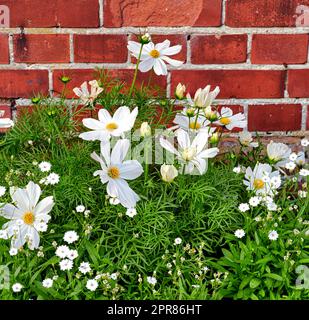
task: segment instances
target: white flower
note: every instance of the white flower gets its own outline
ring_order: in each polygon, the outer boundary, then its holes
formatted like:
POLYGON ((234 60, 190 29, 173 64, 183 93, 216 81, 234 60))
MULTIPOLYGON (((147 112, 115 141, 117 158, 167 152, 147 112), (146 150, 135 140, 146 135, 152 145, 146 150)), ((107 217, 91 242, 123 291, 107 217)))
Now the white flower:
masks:
POLYGON ((140 130, 141 136, 144 137, 151 136, 151 128, 148 123, 149 122, 143 122, 141 125, 140 130))
POLYGON ((169 183, 173 181, 178 175, 178 171, 175 167, 174 165, 168 165, 164 164, 161 166, 160 173, 161 171, 162 180, 169 183))
POLYGON ((58 184, 60 180, 60 179, 59 175, 55 173, 50 173, 52 174, 49 174, 46 178, 45 184, 48 185, 48 184, 53 185, 58 184))
POLYGON ((86 286, 87 289, 91 291, 95 291, 96 290, 98 286, 98 282, 94 279, 90 279, 92 280, 88 280, 86 286))
POLYGON ((18 254, 18 250, 15 248, 11 248, 9 251, 10 256, 14 256, 18 254))
POLYGON ((118 276, 117 273, 113 273, 110 275, 110 279, 111 279, 116 281, 118 276))
POLYGON ((234 234, 236 237, 240 239, 244 237, 245 235, 245 231, 242 229, 237 229, 234 234))
POLYGON ((64 241, 70 244, 71 244, 77 241, 79 238, 78 234, 74 231, 67 231, 64 235, 64 241))
POLYGON ((245 212, 249 210, 250 210, 250 208, 248 204, 246 203, 243 203, 239 204, 238 208, 241 212, 245 212))
POLYGON ((299 172, 300 175, 304 177, 307 177, 309 174, 309 170, 305 169, 301 169, 299 172))
POLYGON ((184 94, 186 90, 186 86, 180 83, 178 83, 178 84, 175 91, 175 95, 177 99, 182 100, 184 98, 184 94))
POLYGON ((2 239, 7 240, 8 238, 8 234, 6 230, 0 230, 0 239, 2 239))
POLYGON ((219 87, 217 87, 212 91, 210 91, 211 86, 207 85, 204 89, 200 88, 196 91, 193 101, 191 98, 190 94, 187 94, 188 103, 192 106, 193 106, 197 108, 201 108, 206 109, 206 108, 211 106, 213 102, 216 98, 220 91, 219 87))
POLYGON ((16 283, 12 285, 12 288, 13 292, 17 293, 21 292, 21 291, 23 287, 20 283, 16 283))
POLYGON ((175 245, 178 245, 182 243, 182 239, 178 237, 178 238, 175 239, 174 242, 175 245))
POLYGON ((100 163, 102 169, 94 172, 94 176, 100 176, 101 181, 103 184, 107 183, 107 192, 110 197, 117 197, 122 205, 127 208, 134 208, 139 200, 139 196, 131 189, 126 180, 132 180, 137 178, 143 173, 143 169, 140 163, 136 160, 128 160, 124 161, 130 147, 130 143, 128 139, 122 139, 117 141, 117 142, 111 152, 109 140, 105 143, 101 142, 101 158, 95 152, 91 154, 92 158, 100 163))
POLYGON ((15 188, 10 188, 11 197, 16 206, 9 204, 4 205, 0 210, 0 216, 11 220, 3 225, 3 229, 7 231, 9 238, 12 238, 11 246, 18 249, 24 245, 27 240, 28 245, 31 250, 38 248, 40 240, 39 233, 37 229, 39 223, 47 223, 52 218, 48 213, 52 210, 54 203, 52 196, 45 198, 39 202, 39 199, 41 195, 41 188, 36 184, 29 182, 25 189, 15 188))
POLYGON ((0 197, 4 196, 6 192, 6 188, 2 186, 0 186, 0 197))
POLYGON ((157 279, 156 278, 152 276, 148 276, 147 278, 147 282, 152 285, 155 286, 157 282, 157 279))
POLYGON ((56 252, 55 252, 57 256, 63 259, 66 258, 70 250, 68 247, 69 246, 63 245, 61 246, 59 246, 56 250, 56 252))
POLYGON ((275 241, 277 240, 279 236, 277 232, 278 231, 273 230, 269 232, 268 237, 270 240, 275 241))
POLYGON ((278 207, 277 206, 274 202, 271 202, 267 203, 267 209, 270 211, 277 211, 278 207))
POLYGON ((298 192, 298 196, 301 198, 306 198, 307 196, 307 192, 303 190, 299 190, 298 192))
POLYGON ((307 147, 309 144, 309 140, 305 138, 301 140, 301 144, 303 147, 307 147))
POLYGON ((78 257, 78 253, 77 250, 69 250, 67 254, 67 258, 71 260, 73 260, 77 258, 78 257))
POLYGON ((40 170, 42 171, 40 172, 49 172, 51 169, 51 164, 48 162, 42 161, 44 162, 42 162, 38 165, 40 170))
POLYGON ((90 272, 91 270, 90 264, 87 262, 82 262, 79 267, 79 271, 83 274, 86 274, 90 272))
POLYGON ((62 271, 71 270, 73 267, 73 261, 72 261, 68 259, 63 259, 65 260, 60 261, 59 266, 60 264, 60 268, 62 271))
POLYGON ((104 109, 100 109, 98 113, 98 120, 90 118, 83 119, 83 125, 88 128, 92 130, 92 131, 82 133, 78 136, 84 140, 91 141, 97 140, 104 141, 109 140, 111 136, 118 137, 122 136, 125 132, 129 131, 133 128, 138 112, 137 106, 131 113, 129 107, 123 106, 118 108, 112 117, 108 111, 104 109))
POLYGON ((241 168, 239 165, 238 167, 234 167, 233 170, 233 172, 237 174, 241 173, 241 168))
POLYGON ((277 171, 272 172, 272 168, 269 164, 265 164, 257 163, 253 171, 249 166, 246 170, 246 171, 244 183, 247 187, 247 190, 254 190, 256 194, 269 195, 273 195, 273 191, 270 183, 266 183, 264 182, 265 178, 266 177, 270 178, 270 180, 274 177, 279 175, 279 172, 277 171))
POLYGON ((276 143, 272 141, 267 145, 267 155, 269 159, 270 160, 276 162, 275 166, 278 167, 284 167, 288 160, 291 153, 291 149, 285 144, 281 143, 276 143))
POLYGON ((251 133, 246 131, 243 131, 239 133, 239 139, 240 143, 244 146, 249 147, 249 146, 254 148, 258 147, 259 144, 257 142, 253 142, 253 138, 251 133))
POLYGON ((51 288, 53 285, 53 280, 49 278, 46 279, 42 281, 42 286, 46 288, 51 288))
POLYGON ((78 206, 77 206, 75 210, 77 211, 75 212, 82 213, 85 211, 86 208, 84 207, 86 206, 80 205, 78 206))
POLYGON ((295 152, 294 152, 290 154, 289 159, 294 162, 294 160, 295 162, 298 156, 295 152))
POLYGON ((14 122, 9 118, 0 118, 0 129, 5 129, 10 128, 14 126, 14 122))
POLYGON ((270 179, 270 184, 273 189, 278 189, 281 185, 281 177, 280 175, 276 175, 271 178, 270 179))
POLYGON ((136 214, 137 216, 137 210, 134 208, 128 208, 126 212, 126 215, 130 217, 131 218, 133 218, 136 214))
MULTIPOLYGON (((167 56, 178 54, 181 50, 182 46, 178 45, 170 47, 170 40, 166 40, 161 43, 155 44, 151 42, 143 46, 142 51, 140 58, 139 70, 142 72, 147 72, 153 68, 155 73, 158 75, 167 75, 167 71, 166 62, 173 66, 177 67, 183 64, 183 62, 176 60, 172 59, 167 56)), ((128 41, 128 49, 132 54, 136 58, 138 58, 141 48, 141 44, 133 41, 128 41)))
POLYGON ((218 125, 227 127, 226 128, 226 129, 231 130, 235 128, 245 128, 246 126, 246 118, 244 114, 240 113, 233 115, 233 110, 227 107, 222 107, 220 111, 220 116, 219 120, 214 123, 218 125))
POLYGON ((46 232, 48 228, 48 224, 44 222, 39 222, 41 223, 38 223, 36 227, 37 231, 42 232, 46 232))
POLYGON ((121 202, 120 201, 117 197, 110 197, 109 199, 109 203, 112 205, 117 205, 121 202))
POLYGON ((285 164, 285 168, 289 170, 289 171, 293 171, 295 169, 296 165, 294 162, 288 162, 285 164))
POLYGON ((189 116, 182 114, 184 113, 177 113, 173 122, 173 123, 177 124, 181 128, 186 131, 200 132, 198 131, 203 130, 204 130, 208 131, 209 127, 208 126, 210 123, 206 118, 199 115, 196 119, 196 117, 187 117, 189 116))
POLYGON ((295 161, 298 166, 303 166, 306 162, 305 157, 305 153, 302 151, 297 154, 297 158, 296 161, 295 161))
POLYGON ((101 88, 96 80, 92 80, 94 81, 90 81, 89 84, 91 87, 91 92, 89 92, 87 82, 84 82, 81 86, 80 88, 74 88, 73 91, 81 100, 81 102, 85 105, 89 104, 93 104, 94 101, 98 96, 102 91, 103 93, 103 88, 101 88))
POLYGON ((259 205, 261 201, 260 197, 254 196, 249 199, 249 204, 253 207, 255 207, 259 205))
POLYGON ((200 174, 205 173, 206 169, 206 158, 212 158, 216 156, 219 151, 219 148, 213 148, 207 149, 206 147, 208 139, 208 133, 203 131, 199 132, 191 143, 189 135, 187 132, 181 129, 177 129, 176 133, 179 149, 180 150, 176 150, 174 146, 168 141, 161 136, 160 141, 161 146, 170 152, 176 155, 179 160, 185 165, 185 173, 192 173, 195 166, 198 170, 200 174))

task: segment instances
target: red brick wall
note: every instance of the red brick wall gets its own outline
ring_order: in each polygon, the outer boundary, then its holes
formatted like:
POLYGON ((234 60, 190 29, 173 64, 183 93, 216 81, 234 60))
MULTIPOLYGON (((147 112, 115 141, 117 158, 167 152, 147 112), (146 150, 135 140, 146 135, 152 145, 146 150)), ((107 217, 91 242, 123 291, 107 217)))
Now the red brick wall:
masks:
MULTIPOLYGON (((221 86, 220 104, 240 106, 248 116, 248 130, 266 132, 284 131, 293 135, 309 128, 309 74, 308 51, 309 16, 309 0, 106 0, 0 0, 0 5, 7 5, 10 10, 10 28, 0 28, 0 110, 5 110, 7 115, 11 115, 8 106, 28 105, 32 95, 39 92, 56 96, 61 87, 58 78, 62 74, 74 77, 68 88, 80 85, 82 81, 93 79, 93 67, 101 67, 112 69, 115 76, 131 81, 134 66, 126 48, 127 40, 136 38, 132 35, 147 26, 155 41, 171 40, 172 44, 182 44, 184 50, 176 57, 186 62, 178 70, 171 68, 167 77, 158 77, 153 80, 166 89, 168 95, 172 95, 177 82, 184 82, 191 92, 207 84, 217 85, 221 86), (301 8, 308 9, 307 15, 301 13, 301 8)), ((147 73, 140 77, 140 81, 147 78, 147 73)))

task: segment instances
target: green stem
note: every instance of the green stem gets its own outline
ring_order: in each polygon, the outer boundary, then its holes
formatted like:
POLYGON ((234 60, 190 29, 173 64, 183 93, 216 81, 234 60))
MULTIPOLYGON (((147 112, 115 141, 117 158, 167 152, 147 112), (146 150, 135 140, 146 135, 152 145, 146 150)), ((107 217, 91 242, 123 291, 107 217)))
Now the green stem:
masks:
POLYGON ((142 51, 144 44, 141 44, 141 46, 137 61, 135 70, 134 75, 131 86, 129 93, 129 98, 131 98, 135 84, 138 72, 138 68, 140 63, 140 59, 141 57, 142 51))

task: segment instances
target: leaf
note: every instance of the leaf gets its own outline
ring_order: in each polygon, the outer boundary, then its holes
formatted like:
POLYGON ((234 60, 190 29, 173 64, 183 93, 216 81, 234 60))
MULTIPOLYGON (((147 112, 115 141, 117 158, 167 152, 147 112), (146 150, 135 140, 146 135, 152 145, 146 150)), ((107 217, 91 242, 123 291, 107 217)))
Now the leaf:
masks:
POLYGON ((86 245, 85 245, 91 259, 96 268, 98 268, 99 264, 98 262, 98 258, 99 258, 97 253, 95 249, 91 243, 87 242, 86 241, 86 245))
POLYGON ((258 287, 260 285, 261 281, 260 279, 254 278, 250 281, 250 288, 254 289, 258 287))
POLYGON ((279 281, 283 281, 283 278, 280 276, 276 274, 270 273, 266 274, 265 273, 264 277, 268 277, 275 280, 279 281))
POLYGON ((245 288, 247 286, 251 279, 251 277, 246 277, 248 278, 244 278, 241 283, 239 287, 239 290, 241 290, 245 288))

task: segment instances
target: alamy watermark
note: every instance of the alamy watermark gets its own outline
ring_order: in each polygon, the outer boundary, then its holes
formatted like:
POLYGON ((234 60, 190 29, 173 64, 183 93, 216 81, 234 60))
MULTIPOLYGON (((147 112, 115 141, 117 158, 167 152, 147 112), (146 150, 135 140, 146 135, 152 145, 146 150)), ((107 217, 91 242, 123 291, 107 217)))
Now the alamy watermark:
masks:
POLYGON ((299 275, 296 280, 296 288, 299 289, 309 289, 309 268, 305 265, 301 265, 297 267, 295 271, 299 275))
POLYGON ((0 290, 9 289, 10 287, 10 272, 8 267, 4 265, 0 265, 0 290))
POLYGON ((0 4, 0 28, 9 28, 10 26, 10 11, 8 6, 0 4))
POLYGON ((296 12, 297 16, 296 21, 296 27, 309 27, 309 6, 303 5, 299 5, 298 7, 297 5, 296 12))

